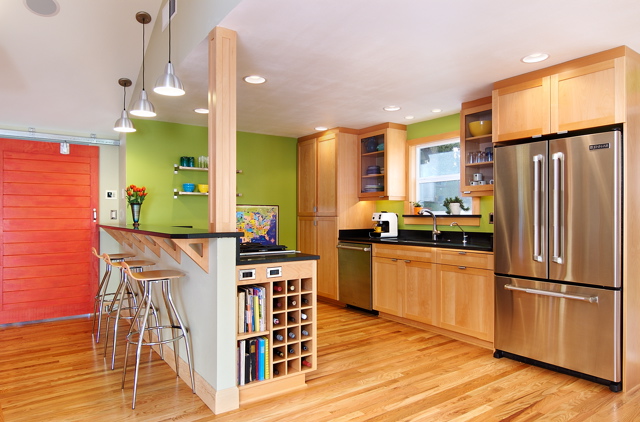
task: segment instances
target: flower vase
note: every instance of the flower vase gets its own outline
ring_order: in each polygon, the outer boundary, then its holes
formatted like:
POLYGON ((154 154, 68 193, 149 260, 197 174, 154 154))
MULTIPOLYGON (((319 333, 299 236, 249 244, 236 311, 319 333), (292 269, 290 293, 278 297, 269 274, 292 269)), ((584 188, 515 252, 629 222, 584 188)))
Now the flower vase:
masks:
POLYGON ((449 204, 449 208, 450 210, 452 215, 459 215, 461 212, 461 204, 456 202, 453 202, 449 204))
POLYGON ((141 206, 143 204, 130 204, 132 213, 133 225, 135 228, 139 227, 139 223, 141 206))

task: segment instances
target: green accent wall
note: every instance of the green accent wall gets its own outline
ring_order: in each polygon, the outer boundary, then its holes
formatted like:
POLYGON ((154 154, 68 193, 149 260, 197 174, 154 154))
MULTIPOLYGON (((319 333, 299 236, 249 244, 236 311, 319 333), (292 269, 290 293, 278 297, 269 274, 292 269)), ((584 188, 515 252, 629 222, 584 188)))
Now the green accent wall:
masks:
MULTIPOLYGON (((460 124, 460 114, 456 114, 431 120, 411 124, 407 126, 407 140, 440 134, 459 130, 460 124)), ((404 210, 404 201, 377 201, 376 208, 377 212, 383 211, 394 212, 398 214, 399 218, 399 229, 424 230, 432 230, 432 225, 405 225, 402 215, 404 210)), ((459 223, 464 227, 466 231, 475 232, 493 232, 493 225, 489 223, 489 213, 493 212, 494 207, 493 202, 493 197, 483 197, 480 199, 481 219, 480 226, 464 226, 464 219, 459 223)), ((443 226, 438 226, 441 231, 458 230, 456 227, 443 226)))
MULTIPOLYGON (((208 172, 194 171, 180 171, 175 175, 173 169, 174 164, 179 164, 180 156, 192 156, 196 157, 208 155, 207 127, 177 124, 152 120, 132 119, 137 131, 126 136, 126 185, 146 186, 148 195, 142 206, 140 220, 141 225, 148 224, 170 226, 187 225, 202 229, 208 229, 208 200, 206 196, 179 196, 174 200, 173 188, 180 190, 183 183, 195 183, 208 184, 208 172)), ((131 213, 127 208, 127 224, 132 224, 131 213)))
POLYGON ((237 204, 248 205, 279 205, 279 243, 286 246, 290 249, 296 249, 296 192, 297 138, 291 138, 243 132, 237 132, 237 168, 243 172, 237 176, 237 191, 243 195, 237 198, 237 204))
MULTIPOLYGON (((173 189, 181 190, 182 183, 208 184, 208 173, 199 171, 173 171, 174 164, 179 164, 180 156, 191 156, 196 157, 208 155, 208 129, 204 127, 140 119, 133 119, 136 132, 127 135, 126 146, 126 185, 146 186, 148 194, 141 211, 141 224, 166 225, 170 226, 187 225, 203 229, 208 229, 208 200, 206 196, 179 196, 174 199, 173 189)), ((243 195, 237 198, 237 204, 260 205, 279 205, 279 242, 294 250, 296 246, 296 168, 297 140, 292 138, 237 132, 237 168, 243 171, 237 175, 237 191, 243 195)), ((127 224, 132 224, 131 212, 127 209, 127 224)))

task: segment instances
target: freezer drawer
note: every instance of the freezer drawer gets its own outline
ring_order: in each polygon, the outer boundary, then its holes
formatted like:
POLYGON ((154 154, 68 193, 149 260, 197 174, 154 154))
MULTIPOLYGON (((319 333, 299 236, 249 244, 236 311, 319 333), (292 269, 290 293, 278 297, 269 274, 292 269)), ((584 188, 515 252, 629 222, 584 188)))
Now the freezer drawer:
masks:
POLYGON ((620 332, 621 302, 621 292, 617 290, 610 290, 496 276, 495 349, 500 350, 618 383, 621 379, 621 336, 620 332))

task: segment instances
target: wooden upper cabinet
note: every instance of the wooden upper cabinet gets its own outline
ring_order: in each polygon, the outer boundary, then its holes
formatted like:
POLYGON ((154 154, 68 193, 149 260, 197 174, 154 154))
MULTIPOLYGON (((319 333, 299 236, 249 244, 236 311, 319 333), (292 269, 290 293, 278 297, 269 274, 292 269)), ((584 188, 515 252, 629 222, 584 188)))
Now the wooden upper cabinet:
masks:
POLYGON ((493 90, 493 120, 492 124, 493 134, 493 142, 498 142, 508 140, 542 135, 549 132, 550 124, 550 98, 549 93, 550 77, 544 77, 493 90))
POLYGON ((337 216, 337 141, 335 133, 318 138, 317 143, 317 207, 316 216, 337 216))
POLYGON ((359 172, 359 199, 364 200, 406 200, 406 126, 392 123, 387 123, 379 126, 362 129, 358 139, 360 144, 358 164, 359 172))
POLYGON ((625 111, 624 106, 624 89, 623 58, 618 58, 564 72, 551 76, 551 103, 552 107, 551 122, 551 133, 605 125, 624 122, 625 111))
POLYGON ((625 70, 626 48, 617 48, 494 83, 493 95, 493 142, 497 142, 602 126, 626 121, 625 70))
POLYGON ((298 159, 297 174, 298 182, 297 186, 298 190, 298 207, 297 212, 298 216, 311 216, 315 215, 316 201, 316 175, 317 171, 316 154, 316 138, 298 142, 298 159))

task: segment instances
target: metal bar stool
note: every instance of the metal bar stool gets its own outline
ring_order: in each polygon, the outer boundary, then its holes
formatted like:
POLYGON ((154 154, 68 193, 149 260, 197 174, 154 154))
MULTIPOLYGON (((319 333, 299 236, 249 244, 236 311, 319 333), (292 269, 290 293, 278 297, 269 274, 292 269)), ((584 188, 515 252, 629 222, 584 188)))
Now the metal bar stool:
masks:
POLYGON ((135 408, 141 349, 143 345, 148 346, 160 345, 173 342, 176 376, 179 377, 178 341, 184 338, 191 382, 192 392, 195 393, 195 384, 189 334, 183 323, 181 318, 174 305, 171 293, 171 282, 184 276, 184 273, 173 270, 158 270, 138 272, 133 272, 125 261, 121 264, 130 279, 140 281, 144 287, 144 294, 133 321, 138 321, 140 326, 136 329, 134 328, 136 324, 132 324, 128 335, 121 388, 124 388, 130 344, 137 344, 134 378, 132 408, 135 408), (161 283, 163 298, 167 307, 166 311, 169 317, 170 325, 153 327, 147 325, 151 305, 152 292, 154 283, 161 283), (161 335, 154 341, 151 332, 158 329, 171 329, 172 338, 164 340, 161 335))
MULTIPOLYGON (((94 310, 92 324, 92 334, 95 333, 96 343, 98 343, 100 339, 101 324, 103 311, 105 302, 109 304, 111 303, 115 295, 114 293, 106 293, 108 286, 112 270, 112 265, 107 263, 104 275, 100 282, 95 296, 94 297, 94 310), (96 330, 96 318, 98 322, 96 330)), ((124 261, 126 259, 135 257, 135 254, 131 253, 117 253, 115 254, 107 254, 109 257, 112 263, 124 261)), ((94 247, 92 247, 92 252, 98 259, 103 259, 102 255, 99 255, 94 247)))
MULTIPOLYGON (((130 320, 134 323, 133 319, 138 307, 138 297, 142 297, 143 293, 141 284, 137 282, 133 284, 130 281, 120 262, 113 262, 107 254, 103 254, 102 256, 106 264, 115 268, 119 268, 121 273, 120 283, 108 308, 107 315, 105 338, 104 355, 106 358, 109 339, 110 320, 114 318, 113 340, 111 360, 111 369, 115 369, 115 360, 119 322, 122 319, 130 320), (127 303, 125 306, 125 299, 127 303)), ((155 262, 148 260, 131 260, 126 262, 132 271, 139 272, 145 267, 154 266, 155 262)), ((156 311, 155 306, 151 303, 151 311, 156 325, 160 325, 158 315, 156 311)))

